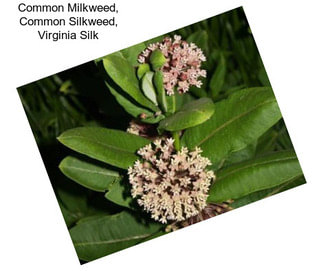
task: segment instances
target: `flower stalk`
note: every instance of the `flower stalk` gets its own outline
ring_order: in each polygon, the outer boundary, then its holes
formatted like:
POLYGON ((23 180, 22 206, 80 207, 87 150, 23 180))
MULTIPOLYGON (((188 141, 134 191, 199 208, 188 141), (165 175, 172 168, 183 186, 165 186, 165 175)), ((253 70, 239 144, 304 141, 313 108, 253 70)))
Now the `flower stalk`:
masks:
POLYGON ((179 151, 181 147, 180 140, 180 131, 174 131, 173 133, 172 131, 172 136, 174 140, 174 146, 176 151, 179 151))

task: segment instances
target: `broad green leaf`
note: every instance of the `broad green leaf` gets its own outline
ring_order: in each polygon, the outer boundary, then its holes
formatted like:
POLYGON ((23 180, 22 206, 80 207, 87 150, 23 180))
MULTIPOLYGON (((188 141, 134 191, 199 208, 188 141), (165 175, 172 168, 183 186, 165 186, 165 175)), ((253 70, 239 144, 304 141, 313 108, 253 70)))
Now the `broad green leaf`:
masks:
POLYGON ((82 260, 89 261, 105 256, 118 251, 132 246, 146 239, 153 234, 158 232, 162 225, 158 223, 145 223, 145 221, 141 221, 132 214, 124 211, 118 214, 109 216, 104 216, 90 219, 79 224, 70 229, 70 234, 75 248, 79 258, 82 260))
POLYGON ((200 98, 202 99, 195 100, 186 104, 177 112, 169 117, 166 118, 160 122, 158 129, 162 130, 175 131, 179 131, 191 127, 198 125, 204 122, 210 118, 214 112, 214 104, 211 99, 205 98, 200 98))
POLYGON ((144 64, 140 64, 137 69, 137 76, 139 80, 143 77, 146 72, 150 71, 150 67, 149 64, 145 63, 144 64))
POLYGON ((81 153, 98 160, 120 168, 126 169, 134 163, 138 157, 136 156, 135 152, 140 148, 150 143, 150 141, 144 138, 126 132, 98 127, 82 127, 78 128, 72 129, 66 131, 57 138, 63 144, 77 152, 81 153))
POLYGON ((215 71, 212 76, 210 80, 210 84, 211 96, 213 100, 215 100, 222 89, 224 82, 226 71, 226 64, 224 56, 221 54, 220 53, 220 58, 217 66, 215 71))
POLYGON ((212 117, 207 121, 200 125, 187 130, 182 138, 182 143, 192 150, 196 146, 202 147, 203 155, 208 157, 214 165, 218 163, 231 153, 242 149, 253 142, 263 134, 282 117, 272 90, 269 88, 251 88, 238 91, 231 95, 225 100, 215 103, 215 111, 212 117))
POLYGON ((154 117, 154 114, 150 111, 146 109, 136 105, 133 102, 126 98, 121 94, 114 88, 110 84, 106 82, 106 84, 108 87, 111 93, 116 99, 119 104, 124 108, 126 112, 133 116, 137 118, 138 117, 142 114, 144 114, 148 117, 146 118, 150 118, 154 117))
POLYGON ((154 71, 155 69, 155 71, 159 69, 165 64, 166 60, 165 56, 163 54, 160 50, 157 49, 153 51, 150 56, 149 61, 151 64, 154 71))
POLYGON ((118 172, 105 168, 107 167, 100 166, 72 156, 68 156, 62 160, 59 166, 60 170, 68 177, 83 186, 87 188, 95 191, 99 191, 103 192, 106 191, 113 182, 121 178, 118 172))
POLYGON ((134 199, 133 199, 130 194, 130 188, 128 192, 128 190, 125 185, 123 181, 116 181, 116 182, 112 184, 109 188, 109 191, 105 194, 105 198, 106 198, 114 203, 118 205, 132 209, 131 202, 132 204, 134 199))
POLYGON ((138 44, 131 46, 120 51, 122 54, 132 66, 139 64, 138 61, 138 56, 146 47, 147 46, 143 43, 138 43, 138 44))
POLYGON ((141 81, 141 84, 142 90, 145 96, 156 105, 158 104, 157 102, 157 98, 156 93, 152 80, 153 80, 154 72, 149 71, 147 72, 146 72, 141 81))
POLYGON ((117 54, 113 54, 106 56, 103 60, 103 64, 106 71, 113 81, 124 91, 129 95, 137 102, 142 105, 156 112, 160 110, 157 107, 143 95, 139 87, 139 82, 136 76, 134 67, 132 67, 128 61, 123 57, 117 54))
POLYGON ((229 199, 237 199, 252 193, 258 191, 274 187, 299 177, 303 174, 295 153, 291 151, 284 151, 282 152, 278 152, 256 159, 247 161, 224 169, 217 172, 217 178, 210 188, 208 202, 222 202, 229 199))

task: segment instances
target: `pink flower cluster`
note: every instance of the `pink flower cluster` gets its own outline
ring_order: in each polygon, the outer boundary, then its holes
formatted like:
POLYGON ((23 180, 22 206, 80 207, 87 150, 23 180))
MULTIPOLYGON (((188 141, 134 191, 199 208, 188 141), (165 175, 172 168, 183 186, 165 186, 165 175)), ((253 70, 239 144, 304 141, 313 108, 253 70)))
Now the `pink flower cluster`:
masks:
POLYGON ((174 141, 172 138, 165 139, 156 139, 153 143, 142 148, 137 152, 144 160, 137 160, 133 166, 128 169, 129 180, 132 186, 131 194, 133 198, 137 198, 138 205, 143 206, 144 210, 150 213, 152 218, 163 223, 170 221, 182 221, 197 215, 207 206, 206 201, 210 184, 215 177, 213 171, 205 169, 211 164, 208 158, 201 156, 202 149, 196 147, 194 151, 189 152, 187 148, 182 147, 180 151, 176 151, 174 147, 174 141))
POLYGON ((201 61, 207 61, 201 49, 197 47, 194 43, 189 43, 185 41, 181 40, 181 36, 175 35, 173 40, 169 37, 165 37, 162 42, 159 42, 151 44, 139 55, 138 60, 139 63, 148 63, 150 55, 154 50, 158 49, 162 52, 166 59, 166 63, 162 67, 164 86, 168 95, 174 95, 174 89, 176 86, 179 93, 184 93, 188 91, 190 86, 195 86, 200 88, 203 82, 199 80, 199 77, 206 77, 206 70, 201 69, 201 61))

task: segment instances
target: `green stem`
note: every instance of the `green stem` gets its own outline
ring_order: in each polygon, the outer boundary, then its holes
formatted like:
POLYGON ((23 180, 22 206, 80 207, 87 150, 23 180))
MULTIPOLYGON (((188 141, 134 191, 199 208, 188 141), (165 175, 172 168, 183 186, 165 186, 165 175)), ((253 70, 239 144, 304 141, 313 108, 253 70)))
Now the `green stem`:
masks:
POLYGON ((173 94, 172 101, 172 113, 175 113, 176 111, 176 99, 175 94, 173 94))
POLYGON ((176 132, 172 132, 172 136, 174 140, 174 146, 177 151, 179 151, 181 147, 180 144, 180 132, 178 131, 174 131, 176 132))

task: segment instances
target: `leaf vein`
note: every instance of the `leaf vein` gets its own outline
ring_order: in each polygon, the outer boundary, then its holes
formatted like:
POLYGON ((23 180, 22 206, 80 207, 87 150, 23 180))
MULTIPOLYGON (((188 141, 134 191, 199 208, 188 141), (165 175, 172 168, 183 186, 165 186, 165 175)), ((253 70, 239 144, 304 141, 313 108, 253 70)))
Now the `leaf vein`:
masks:
POLYGON ((90 142, 95 143, 99 145, 101 145, 105 147, 119 151, 130 154, 135 154, 131 151, 127 150, 116 147, 115 146, 103 143, 102 142, 91 139, 88 138, 83 136, 78 135, 74 135, 72 136, 64 136, 64 139, 69 138, 82 138, 90 142))
POLYGON ((289 157, 287 158, 281 158, 273 160, 261 162, 257 163, 249 164, 243 167, 241 167, 231 171, 224 175, 219 177, 216 181, 216 182, 226 177, 242 170, 250 168, 256 166, 269 164, 277 162, 282 162, 292 160, 296 160, 296 157, 289 157))
POLYGON ((75 169, 80 171, 92 173, 99 174, 107 176, 119 177, 119 175, 115 173, 111 173, 103 171, 99 171, 87 169, 73 166, 65 166, 67 165, 63 166, 63 167, 71 169, 75 169))
POLYGON ((92 241, 86 242, 74 243, 74 246, 78 246, 95 245, 101 245, 113 243, 123 242, 132 240, 141 239, 145 238, 151 235, 152 234, 146 234, 142 235, 134 236, 131 237, 119 239, 110 240, 98 241, 92 241))
POLYGON ((266 101, 257 105, 253 107, 249 110, 241 114, 240 114, 233 118, 228 121, 227 121, 220 126, 215 129, 215 130, 210 132, 208 136, 207 136, 198 143, 197 146, 199 146, 209 139, 214 136, 214 134, 218 132, 220 130, 224 128, 233 122, 246 115, 250 113, 263 105, 264 105, 268 103, 275 102, 275 99, 271 99, 271 100, 266 101))

